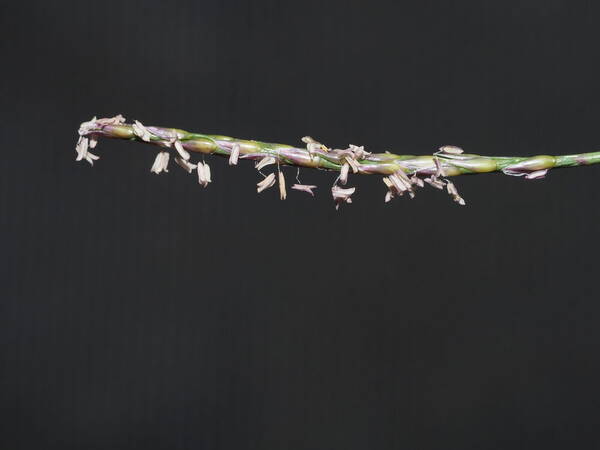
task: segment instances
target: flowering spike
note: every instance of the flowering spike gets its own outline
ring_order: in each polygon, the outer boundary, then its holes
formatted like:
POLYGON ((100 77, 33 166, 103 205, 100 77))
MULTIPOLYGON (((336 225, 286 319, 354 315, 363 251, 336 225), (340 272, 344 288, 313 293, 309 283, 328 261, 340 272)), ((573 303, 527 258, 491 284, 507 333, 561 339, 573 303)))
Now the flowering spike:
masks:
MULTIPOLYGON (((298 148, 287 145, 237 139, 224 136, 193 133, 178 129, 151 126, 147 127, 137 120, 128 124, 122 115, 108 118, 94 118, 81 124, 78 130, 79 137, 75 148, 77 161, 85 160, 92 165, 99 157, 89 152, 101 137, 141 141, 164 148, 173 148, 178 152, 174 160, 190 174, 192 170, 197 169, 199 183, 206 187, 211 181, 211 169, 205 162, 194 164, 189 161, 190 152, 227 156, 231 165, 235 165, 240 157, 241 148, 245 149, 242 158, 258 161, 255 167, 259 170, 271 164, 339 171, 338 181, 342 184, 346 183, 349 172, 381 175, 387 187, 386 201, 406 193, 412 198, 415 194, 415 189, 427 183, 436 189, 446 189, 453 200, 462 205, 466 204, 453 184, 446 177, 475 173, 502 172, 507 175, 524 177, 531 180, 543 178, 551 168, 574 167, 600 163, 600 152, 553 156, 548 155, 500 157, 465 154, 461 148, 449 145, 440 147, 434 154, 421 156, 399 155, 390 152, 380 153, 371 153, 364 151, 364 147, 352 145, 345 149, 329 149, 309 136, 302 138, 307 148, 298 148)), ((343 189, 336 185, 331 189, 337 207, 342 203, 350 203, 354 188, 343 189)), ((168 170, 169 152, 161 149, 150 170, 154 173, 161 173, 168 170)), ((256 186, 259 192, 272 186, 275 182, 275 174, 270 174, 256 186)), ((300 184, 299 179, 297 184, 292 185, 292 189, 313 194, 314 186, 300 184)), ((285 198, 287 194, 283 172, 280 176, 280 197, 285 198)))

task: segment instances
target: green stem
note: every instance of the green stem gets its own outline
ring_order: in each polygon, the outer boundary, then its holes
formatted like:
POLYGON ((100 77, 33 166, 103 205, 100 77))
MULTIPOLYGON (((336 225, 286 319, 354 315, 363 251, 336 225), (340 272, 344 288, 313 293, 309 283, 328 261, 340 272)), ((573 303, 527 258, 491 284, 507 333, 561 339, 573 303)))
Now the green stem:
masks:
POLYGON ((600 152, 591 152, 589 153, 585 153, 570 155, 564 155, 556 157, 556 167, 574 167, 582 165, 588 165, 600 163, 600 152))

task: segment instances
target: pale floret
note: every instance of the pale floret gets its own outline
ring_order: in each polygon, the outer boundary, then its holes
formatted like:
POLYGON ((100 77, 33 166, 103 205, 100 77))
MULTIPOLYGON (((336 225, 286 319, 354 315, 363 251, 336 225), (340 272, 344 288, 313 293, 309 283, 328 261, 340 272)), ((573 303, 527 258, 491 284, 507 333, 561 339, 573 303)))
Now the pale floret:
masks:
POLYGON ((459 155, 463 153, 464 152, 462 148, 455 146, 450 145, 446 145, 439 148, 439 151, 443 153, 454 155, 459 155))
POLYGON ((284 175, 282 171, 279 171, 278 178, 278 183, 279 187, 280 197, 281 200, 285 200, 287 196, 285 181, 285 179, 284 175))
POLYGON ((84 159, 92 165, 94 161, 99 159, 99 156, 96 155, 89 152, 89 138, 82 136, 80 136, 76 145, 76 150, 77 154, 76 161, 80 161, 84 159))
POLYGON ((197 165, 190 162, 178 156, 175 159, 176 163, 185 170, 189 173, 192 173, 193 170, 197 168, 197 165))
POLYGON ((206 163, 200 162, 197 164, 197 168, 198 180, 199 184, 205 187, 211 182, 211 177, 210 168, 206 163))
POLYGON ((164 172, 168 172, 169 153, 165 151, 160 151, 157 155, 153 164, 150 170, 152 173, 159 174, 164 171, 164 172))
POLYGON ((340 183, 344 185, 347 183, 348 175, 350 167, 348 163, 344 163, 341 168, 340 173, 339 179, 340 183))
POLYGON ((174 146, 181 158, 187 161, 190 158, 190 154, 183 148, 183 146, 179 140, 175 140, 174 142, 174 146))
POLYGON ((267 189, 271 187, 275 184, 275 176, 272 172, 261 181, 261 182, 257 183, 257 192, 260 193, 267 189))
POLYGON ((142 123, 137 120, 135 120, 133 125, 132 126, 132 127, 134 134, 144 141, 146 142, 150 142, 151 140, 152 135, 148 130, 142 123))
POLYGON ((333 198, 336 203, 336 211, 341 203, 346 203, 350 204, 352 201, 351 196, 355 193, 356 188, 348 188, 344 189, 334 185, 332 188, 332 194, 333 198))
POLYGON ((525 178, 531 180, 536 179, 540 179, 545 177, 548 171, 548 169, 543 169, 545 170, 540 170, 532 172, 526 175, 525 178))
POLYGON ((273 157, 271 156, 267 156, 263 158, 256 164, 255 169, 260 170, 268 165, 274 164, 277 160, 273 157))
POLYGON ((232 148, 231 151, 229 159, 229 165, 237 165, 240 151, 240 145, 237 143, 235 143, 232 148))
POLYGON ((291 186, 291 190, 292 189, 309 193, 310 195, 314 196, 313 189, 314 189, 318 188, 316 187, 318 186, 312 185, 295 184, 291 186))

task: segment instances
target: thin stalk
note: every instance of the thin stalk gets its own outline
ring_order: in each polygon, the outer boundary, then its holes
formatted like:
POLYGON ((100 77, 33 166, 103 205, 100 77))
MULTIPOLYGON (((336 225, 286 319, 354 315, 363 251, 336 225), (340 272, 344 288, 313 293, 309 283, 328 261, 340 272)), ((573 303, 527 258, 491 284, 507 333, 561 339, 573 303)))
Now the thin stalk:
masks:
MULTIPOLYGON (((104 137, 149 143, 161 147, 163 152, 176 148, 184 150, 178 153, 187 165, 188 172, 197 165, 186 162, 185 153, 196 153, 226 157, 232 162, 232 152, 237 165, 237 159, 274 162, 279 166, 291 166, 348 172, 347 164, 351 166, 351 173, 364 174, 374 174, 389 178, 392 186, 395 177, 412 176, 412 181, 404 182, 405 190, 398 186, 390 188, 390 183, 384 180, 390 191, 386 199, 408 192, 412 195, 413 188, 424 184, 417 179, 422 179, 437 188, 447 187, 448 193, 452 190, 446 177, 468 174, 490 173, 500 171, 508 175, 520 176, 530 179, 543 178, 549 169, 580 166, 600 163, 600 152, 553 156, 549 155, 521 156, 486 156, 464 153, 460 148, 447 146, 432 155, 403 155, 391 153, 371 153, 364 151, 363 147, 351 146, 345 149, 330 149, 308 137, 302 138, 307 146, 299 147, 283 144, 241 139, 220 135, 196 133, 174 128, 151 126, 145 126, 138 122, 129 125, 121 116, 107 119, 93 119, 82 124, 79 131, 80 137, 77 150, 80 159, 87 159, 91 164, 97 157, 88 152, 88 148, 93 148, 98 138, 104 137)), ((462 199, 451 193, 455 200, 462 199)))

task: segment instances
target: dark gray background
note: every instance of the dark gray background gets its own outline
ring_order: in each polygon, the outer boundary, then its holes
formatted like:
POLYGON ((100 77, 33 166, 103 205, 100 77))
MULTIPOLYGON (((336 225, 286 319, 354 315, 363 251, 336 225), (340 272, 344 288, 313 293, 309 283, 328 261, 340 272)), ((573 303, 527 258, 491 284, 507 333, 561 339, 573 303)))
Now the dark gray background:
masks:
POLYGON ((471 152, 492 155, 562 154, 598 150, 600 142, 599 8, 595 2, 545 1, 396 2, 346 1, 47 2, 39 1, 2 2, 0 25, 2 76, 0 210, 2 269, 0 312, 0 449, 386 449, 599 448, 600 303, 598 297, 599 168, 593 167, 552 171, 544 181, 530 181, 496 174, 456 178, 468 206, 462 209, 441 192, 423 189, 415 199, 383 204, 384 186, 377 177, 350 177, 357 190, 354 204, 336 213, 328 193, 333 174, 304 170, 303 182, 319 184, 317 198, 293 192, 281 203, 275 189, 256 195, 257 175, 248 162, 231 169, 222 158, 210 158, 214 181, 206 191, 176 166, 164 177, 149 174, 156 149, 121 141, 100 141, 96 167, 75 162, 76 129, 81 121, 119 113, 146 123, 292 144, 307 133, 330 145, 364 144, 370 150, 429 154, 442 144, 458 144, 471 152))

